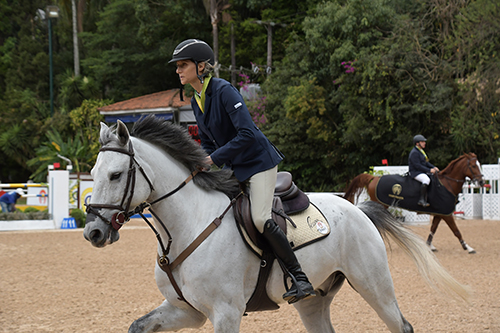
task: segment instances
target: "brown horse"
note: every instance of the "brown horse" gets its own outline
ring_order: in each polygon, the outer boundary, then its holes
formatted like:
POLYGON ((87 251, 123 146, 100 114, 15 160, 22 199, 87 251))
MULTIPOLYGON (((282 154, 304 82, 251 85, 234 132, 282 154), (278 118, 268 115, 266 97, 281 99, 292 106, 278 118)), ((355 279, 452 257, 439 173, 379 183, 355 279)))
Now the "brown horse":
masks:
MULTIPOLYGON (((462 192, 462 187, 466 177, 468 177, 473 181, 479 183, 480 186, 484 186, 484 179, 481 171, 481 167, 476 155, 473 153, 467 153, 452 161, 443 171, 439 171, 438 178, 448 191, 456 197, 462 192)), ((369 174, 360 174, 353 179, 346 191, 344 197, 354 204, 355 199, 361 194, 362 190, 366 188, 372 201, 378 201, 376 197, 376 190, 377 184, 380 178, 369 174)), ((471 247, 463 240, 462 235, 456 224, 453 214, 449 215, 434 215, 427 243, 433 251, 438 251, 432 244, 433 237, 442 218, 446 222, 454 234, 459 240, 462 248, 470 253, 475 253, 475 250, 471 247)))

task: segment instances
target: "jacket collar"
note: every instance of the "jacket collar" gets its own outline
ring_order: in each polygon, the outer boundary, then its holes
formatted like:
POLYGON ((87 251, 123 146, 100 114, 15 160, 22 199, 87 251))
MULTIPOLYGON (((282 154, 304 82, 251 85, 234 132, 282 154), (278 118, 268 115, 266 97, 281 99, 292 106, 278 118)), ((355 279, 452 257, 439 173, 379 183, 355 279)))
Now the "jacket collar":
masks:
POLYGON ((205 108, 204 113, 205 117, 204 118, 204 122, 205 124, 208 123, 208 119, 207 115, 210 113, 211 105, 213 83, 215 79, 213 76, 206 89, 205 94, 205 108))

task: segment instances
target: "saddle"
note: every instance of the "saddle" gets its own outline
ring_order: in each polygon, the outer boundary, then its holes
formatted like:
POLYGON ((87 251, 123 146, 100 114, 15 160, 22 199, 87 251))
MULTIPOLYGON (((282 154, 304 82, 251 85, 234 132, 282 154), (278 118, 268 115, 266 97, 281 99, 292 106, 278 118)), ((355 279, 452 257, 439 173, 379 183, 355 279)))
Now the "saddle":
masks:
MULTIPOLYGON (((298 188, 292 180, 292 175, 288 172, 278 172, 273 201, 272 215, 273 219, 283 231, 287 235, 287 220, 295 227, 297 227, 289 215, 295 214, 305 210, 309 207, 310 203, 308 196, 298 188)), ((255 244, 258 248, 267 250, 267 245, 265 240, 255 226, 252 219, 249 198, 244 188, 244 193, 235 204, 235 208, 234 212, 236 220, 247 234, 244 238, 255 244)), ((260 256, 260 253, 252 247, 253 252, 260 256)))
POLYGON ((376 187, 376 196, 378 201, 383 204, 388 206, 392 206, 412 211, 419 213, 437 215, 449 215, 454 212, 457 201, 457 197, 447 190, 438 177, 432 175, 430 183, 427 190, 427 200, 431 206, 425 207, 418 205, 418 201, 420 197, 420 191, 421 183, 414 179, 408 175, 403 176, 397 175, 384 175, 379 180, 376 187))
MULTIPOLYGON (((310 203, 308 196, 295 185, 289 172, 279 172, 277 179, 273 201, 272 216, 275 221, 287 236, 291 246, 295 250, 328 236, 330 229, 326 219, 318 209, 310 203), (304 231, 298 227, 290 215, 297 221, 305 221, 306 226, 304 231), (289 222, 294 232, 289 231, 287 227, 289 222)), ((261 259, 261 264, 256 289, 247 304, 246 312, 275 310, 280 307, 268 297, 266 289, 267 282, 275 258, 274 254, 264 238, 256 228, 251 217, 250 203, 248 195, 244 192, 236 202, 233 210, 238 229, 245 243, 254 254, 261 259)))

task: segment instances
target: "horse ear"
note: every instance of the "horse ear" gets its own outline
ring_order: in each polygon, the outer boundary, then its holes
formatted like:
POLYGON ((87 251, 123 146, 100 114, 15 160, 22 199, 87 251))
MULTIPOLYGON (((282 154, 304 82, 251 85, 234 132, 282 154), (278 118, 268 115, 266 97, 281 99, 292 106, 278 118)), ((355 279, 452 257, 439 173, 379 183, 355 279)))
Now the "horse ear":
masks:
POLYGON ((116 133, 121 145, 125 146, 128 142, 130 137, 129 132, 126 126, 122 121, 118 120, 117 123, 117 128, 116 133))
POLYGON ((103 122, 100 123, 101 128, 100 131, 100 135, 99 142, 101 146, 104 146, 109 140, 109 127, 103 122))

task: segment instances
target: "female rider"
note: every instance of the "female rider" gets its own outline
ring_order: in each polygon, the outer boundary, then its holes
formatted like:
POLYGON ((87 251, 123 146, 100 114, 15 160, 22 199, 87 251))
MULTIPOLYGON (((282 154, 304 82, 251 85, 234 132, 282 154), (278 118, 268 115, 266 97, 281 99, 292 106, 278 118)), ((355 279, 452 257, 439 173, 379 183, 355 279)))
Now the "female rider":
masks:
POLYGON ((297 282, 282 297, 290 303, 315 295, 314 289, 302 269, 286 237, 271 216, 273 198, 277 175, 277 165, 284 158, 281 153, 254 124, 242 96, 230 83, 225 80, 210 76, 214 66, 214 55, 210 46, 202 40, 189 39, 182 42, 175 48, 171 62, 176 62, 177 71, 182 85, 189 84, 195 89, 195 96, 190 100, 197 123, 202 147, 207 152, 206 163, 231 168, 239 182, 248 182, 249 196, 251 204, 251 213, 255 226, 271 246, 275 254, 285 265, 290 274, 294 276, 297 282))

